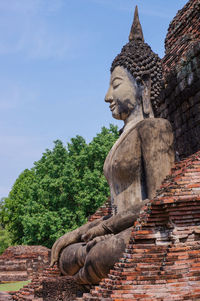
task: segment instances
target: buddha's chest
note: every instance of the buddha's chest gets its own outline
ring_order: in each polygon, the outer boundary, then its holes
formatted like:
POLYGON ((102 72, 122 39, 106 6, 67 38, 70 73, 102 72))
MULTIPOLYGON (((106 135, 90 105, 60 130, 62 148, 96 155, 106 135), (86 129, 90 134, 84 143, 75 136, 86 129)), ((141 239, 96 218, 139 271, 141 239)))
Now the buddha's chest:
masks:
POLYGON ((127 183, 133 182, 135 178, 140 174, 141 166, 141 145, 137 130, 138 129, 134 129, 127 135, 121 136, 117 141, 111 150, 106 159, 104 166, 104 173, 107 179, 109 184, 113 184, 112 182, 118 183, 122 184, 126 182, 127 183))

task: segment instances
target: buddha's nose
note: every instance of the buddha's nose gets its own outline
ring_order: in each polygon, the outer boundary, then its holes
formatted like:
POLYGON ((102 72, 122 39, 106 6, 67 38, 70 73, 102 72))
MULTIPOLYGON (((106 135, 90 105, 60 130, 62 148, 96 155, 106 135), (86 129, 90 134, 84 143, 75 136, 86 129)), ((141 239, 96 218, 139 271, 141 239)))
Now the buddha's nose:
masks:
POLYGON ((105 97, 105 102, 111 103, 113 100, 113 98, 111 88, 109 88, 107 93, 105 97))

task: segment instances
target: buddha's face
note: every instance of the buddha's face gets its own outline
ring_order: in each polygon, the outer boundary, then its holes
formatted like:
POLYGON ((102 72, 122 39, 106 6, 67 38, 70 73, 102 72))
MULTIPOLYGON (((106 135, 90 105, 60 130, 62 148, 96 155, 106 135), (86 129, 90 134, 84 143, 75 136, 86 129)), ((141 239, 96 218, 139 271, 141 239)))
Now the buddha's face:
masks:
POLYGON ((107 93, 105 97, 105 101, 110 103, 110 109, 114 118, 121 120, 126 120, 127 118, 135 108, 138 104, 138 98, 137 94, 138 88, 135 80, 131 74, 123 67, 121 66, 117 66, 113 71, 111 75, 110 85, 107 93))

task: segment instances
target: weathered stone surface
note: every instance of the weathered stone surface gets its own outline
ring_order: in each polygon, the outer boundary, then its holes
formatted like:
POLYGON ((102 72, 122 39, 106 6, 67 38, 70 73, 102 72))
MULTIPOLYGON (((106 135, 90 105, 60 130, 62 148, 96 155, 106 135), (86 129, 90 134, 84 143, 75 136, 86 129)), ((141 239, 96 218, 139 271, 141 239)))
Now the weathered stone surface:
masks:
POLYGON ((125 210, 145 198, 150 199, 154 196, 156 191, 160 186, 164 178, 169 174, 174 162, 173 137, 171 127, 167 120, 156 118, 150 118, 141 121, 135 125, 135 124, 123 133, 107 157, 104 166, 104 172, 110 187, 114 206, 117 207, 119 212, 125 210), (142 172, 144 172, 144 182, 141 181, 142 172))

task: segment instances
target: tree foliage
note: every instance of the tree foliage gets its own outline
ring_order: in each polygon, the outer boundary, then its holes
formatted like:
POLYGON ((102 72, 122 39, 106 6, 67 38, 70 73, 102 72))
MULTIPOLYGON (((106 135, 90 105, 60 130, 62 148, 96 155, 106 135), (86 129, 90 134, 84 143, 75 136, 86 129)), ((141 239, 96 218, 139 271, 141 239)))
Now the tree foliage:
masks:
POLYGON ((8 248, 11 244, 12 242, 9 234, 8 231, 0 227, 0 256, 4 251, 4 250, 8 248))
POLYGON ((11 240, 10 236, 8 232, 4 227, 4 217, 6 216, 5 211, 6 210, 5 205, 5 200, 2 198, 0 201, 0 254, 2 254, 6 248, 10 246, 11 244, 11 240))
POLYGON ((40 160, 34 163, 34 167, 29 170, 27 169, 22 172, 14 184, 9 196, 5 200, 3 207, 0 213, 2 221, 6 228, 11 234, 13 243, 22 244, 40 244, 49 247, 51 247, 55 240, 63 234, 80 226, 86 222, 88 216, 95 212, 100 205, 105 202, 109 194, 109 189, 103 173, 103 166, 105 158, 113 144, 118 137, 117 127, 110 125, 109 129, 103 127, 101 133, 96 136, 88 145, 80 135, 71 139, 66 148, 60 140, 55 141, 53 150, 47 149, 40 160))

